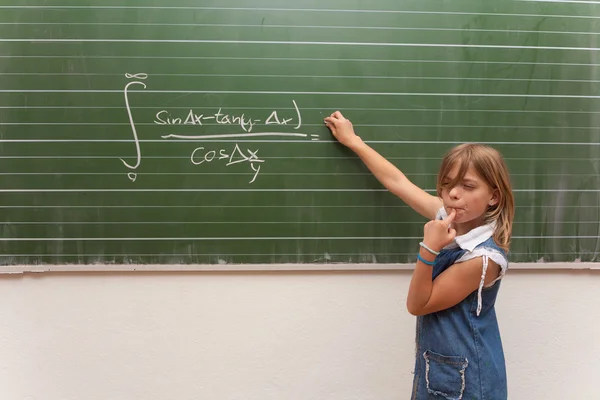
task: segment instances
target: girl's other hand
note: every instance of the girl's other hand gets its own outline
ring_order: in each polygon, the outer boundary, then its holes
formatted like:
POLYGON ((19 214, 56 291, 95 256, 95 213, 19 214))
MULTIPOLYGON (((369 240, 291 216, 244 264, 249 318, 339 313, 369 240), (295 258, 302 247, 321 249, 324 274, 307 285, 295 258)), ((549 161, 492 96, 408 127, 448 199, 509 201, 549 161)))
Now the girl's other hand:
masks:
POLYGON ((423 242, 434 251, 439 251, 444 247, 452 242, 456 236, 456 230, 450 227, 456 215, 456 210, 453 209, 446 219, 442 220, 433 220, 424 225, 424 237, 423 242))
POLYGON ((352 147, 352 145, 362 140, 355 134, 352 123, 341 114, 343 113, 336 111, 328 117, 324 119, 325 124, 331 131, 334 137, 342 144, 348 147, 352 147))

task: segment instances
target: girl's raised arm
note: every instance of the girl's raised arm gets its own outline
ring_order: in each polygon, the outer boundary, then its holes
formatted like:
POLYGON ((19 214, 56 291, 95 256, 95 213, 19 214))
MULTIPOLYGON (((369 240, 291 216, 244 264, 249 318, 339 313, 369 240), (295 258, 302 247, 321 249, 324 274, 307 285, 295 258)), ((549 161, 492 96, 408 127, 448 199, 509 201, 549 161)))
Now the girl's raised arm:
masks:
POLYGON ((325 119, 325 123, 337 140, 344 145, 356 153, 357 155, 380 182, 391 192, 397 196, 417 212, 430 220, 435 219, 437 212, 442 205, 442 201, 439 197, 431 195, 414 184, 395 166, 373 149, 365 143, 355 133, 351 122, 344 117, 338 110, 325 119))

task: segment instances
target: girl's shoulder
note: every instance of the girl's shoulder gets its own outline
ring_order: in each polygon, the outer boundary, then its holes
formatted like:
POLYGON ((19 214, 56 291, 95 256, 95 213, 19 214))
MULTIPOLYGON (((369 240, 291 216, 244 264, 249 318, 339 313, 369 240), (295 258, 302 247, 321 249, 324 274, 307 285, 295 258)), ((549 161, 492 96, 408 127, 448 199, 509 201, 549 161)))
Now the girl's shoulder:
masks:
POLYGON ((498 245, 495 241, 493 237, 491 237, 486 240, 478 245, 476 248, 484 248, 496 250, 503 254, 506 258, 507 256, 507 251, 498 245))
POLYGON ((493 237, 489 237, 489 238, 477 245, 472 251, 466 251, 460 259, 456 262, 461 262, 469 260, 474 258, 481 257, 486 257, 495 262, 504 272, 508 267, 508 259, 506 251, 495 243, 493 237))

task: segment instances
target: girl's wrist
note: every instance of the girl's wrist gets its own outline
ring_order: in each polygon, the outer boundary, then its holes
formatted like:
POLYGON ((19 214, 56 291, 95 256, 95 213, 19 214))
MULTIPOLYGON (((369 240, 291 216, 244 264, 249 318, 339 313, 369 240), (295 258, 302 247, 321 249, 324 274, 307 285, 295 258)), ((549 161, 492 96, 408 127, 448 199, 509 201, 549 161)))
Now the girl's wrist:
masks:
POLYGON ((432 262, 435 260, 436 256, 424 248, 421 247, 419 253, 418 253, 420 257, 424 260, 428 262, 432 262))
POLYGON ((437 256, 441 250, 441 247, 437 246, 431 246, 424 240, 419 243, 419 244, 421 248, 427 250, 427 251, 435 256, 437 256))
POLYGON ((420 244, 421 248, 426 250, 435 255, 439 254, 443 246, 440 246, 436 244, 431 244, 431 242, 424 239, 420 244))
POLYGON ((360 136, 354 135, 348 142, 346 145, 349 149, 355 152, 358 152, 365 143, 362 140, 360 136))

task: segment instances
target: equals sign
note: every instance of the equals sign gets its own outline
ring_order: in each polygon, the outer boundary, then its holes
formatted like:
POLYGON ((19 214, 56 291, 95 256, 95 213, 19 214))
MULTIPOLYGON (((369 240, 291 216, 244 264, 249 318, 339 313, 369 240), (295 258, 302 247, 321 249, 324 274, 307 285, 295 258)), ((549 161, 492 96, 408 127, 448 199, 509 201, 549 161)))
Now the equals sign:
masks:
POLYGON ((311 136, 311 140, 315 141, 319 140, 319 135, 313 134, 309 135, 311 136))

